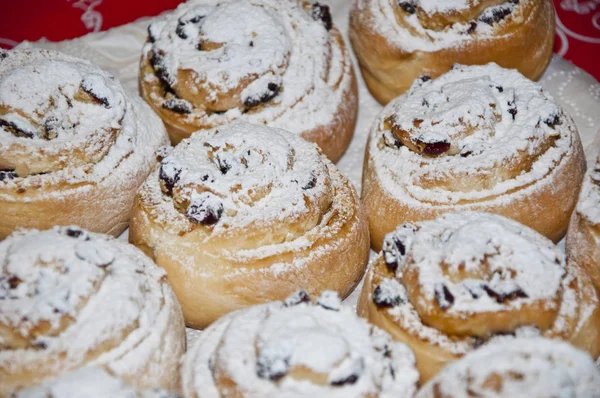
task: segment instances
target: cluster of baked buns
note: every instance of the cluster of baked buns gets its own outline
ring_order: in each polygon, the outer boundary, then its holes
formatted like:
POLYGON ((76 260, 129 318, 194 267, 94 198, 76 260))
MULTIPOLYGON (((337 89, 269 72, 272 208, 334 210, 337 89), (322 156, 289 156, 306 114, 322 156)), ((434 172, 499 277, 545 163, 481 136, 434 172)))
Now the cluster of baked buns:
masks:
POLYGON ((84 60, 45 50, 0 51, 0 397, 299 397, 497 397, 600 397, 600 375, 594 362, 600 355, 600 164, 587 174, 583 149, 573 119, 536 82, 551 57, 554 16, 551 0, 356 0, 350 16, 350 37, 368 89, 386 106, 371 126, 365 157, 361 198, 335 165, 352 140, 358 108, 357 83, 349 53, 327 5, 296 0, 191 0, 150 24, 140 63, 140 98, 127 93, 115 77, 84 60), (342 303, 366 275, 356 310, 342 303), (187 348, 185 326, 204 330, 187 348), (555 244, 567 235, 567 254, 555 244), (129 227, 129 243, 116 239, 129 227), (370 248, 380 252, 367 267, 370 248))

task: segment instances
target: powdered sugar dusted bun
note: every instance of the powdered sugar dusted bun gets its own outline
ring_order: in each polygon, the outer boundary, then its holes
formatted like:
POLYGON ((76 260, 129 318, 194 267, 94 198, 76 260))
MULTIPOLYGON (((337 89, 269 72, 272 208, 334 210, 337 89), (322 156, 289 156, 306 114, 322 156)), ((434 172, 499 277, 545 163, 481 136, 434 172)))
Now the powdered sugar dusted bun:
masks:
POLYGON ((566 247, 569 258, 575 263, 579 264, 592 279, 598 291, 600 291, 600 158, 598 158, 594 169, 588 171, 584 179, 577 206, 572 215, 567 236, 567 240, 566 247))
POLYGON ((499 343, 489 344, 447 367, 419 391, 417 398, 464 398, 476 396, 495 398, 529 397, 544 398, 558 397, 587 398, 600 398, 600 375, 589 355, 563 342, 538 338, 523 338, 499 343))
POLYGON ((350 39, 358 59, 367 86, 376 99, 384 105, 409 89, 416 78, 425 75, 435 78, 447 72, 456 63, 468 65, 480 65, 495 62, 506 68, 516 68, 529 79, 538 79, 551 59, 555 24, 553 2, 547 0, 355 0, 350 19, 350 39))
POLYGON ((445 214, 432 221, 403 225, 386 236, 383 251, 372 263, 359 300, 358 312, 376 325, 387 331, 396 339, 406 343, 414 350, 422 381, 428 380, 446 365, 490 340, 512 335, 520 336, 537 335, 565 340, 597 357, 600 355, 600 303, 590 278, 574 266, 566 266, 563 253, 552 242, 529 228, 503 217, 487 213, 464 212, 445 214))
POLYGON ((27 50, 0 51, 0 240, 19 227, 46 229, 56 225, 78 224, 90 230, 118 235, 127 227, 135 192, 156 163, 156 149, 168 143, 164 127, 146 104, 138 98, 129 98, 121 85, 110 75, 85 61, 52 51, 31 49, 27 50))
POLYGON ((142 249, 167 271, 169 279, 180 302, 188 325, 201 328, 206 326, 224 314, 250 305, 282 299, 301 287, 314 294, 330 288, 345 297, 352 291, 362 277, 368 258, 368 227, 357 195, 351 184, 319 150, 316 146, 291 133, 282 130, 240 122, 235 122, 227 126, 199 132, 181 143, 165 158, 140 189, 135 202, 130 230, 130 241, 142 249))
POLYGON ((140 390, 133 387, 123 380, 115 376, 105 369, 97 367, 90 367, 88 368, 82 368, 60 376, 52 380, 48 380, 37 386, 22 390, 14 394, 14 398, 70 398, 74 397, 81 398, 180 398, 178 394, 169 392, 159 389, 152 389, 140 390))
POLYGON ((397 397, 413 397, 419 377, 414 364, 414 356, 407 346, 393 341, 386 333, 357 317, 349 307, 342 306, 339 297, 333 291, 326 291, 313 303, 306 292, 300 291, 281 302, 266 304, 235 312, 219 320, 205 331, 184 357, 182 369, 182 386, 185 397, 214 398, 225 396, 248 397, 397 397))
POLYGON ((142 96, 162 118, 174 144, 198 130, 205 130, 240 119, 253 123, 286 129, 318 144, 332 161, 337 161, 345 151, 352 137, 357 113, 357 85, 350 58, 340 33, 333 25, 328 6, 295 0, 193 0, 183 4, 163 19, 151 24, 148 29, 149 39, 142 52, 140 82, 142 96))
POLYGON ((10 395, 11 391, 35 385, 75 369, 87 366, 99 366, 139 388, 178 389, 178 360, 185 350, 185 330, 181 310, 167 281, 165 272, 154 264, 140 251, 131 245, 102 235, 89 233, 76 227, 55 227, 43 232, 34 230, 17 232, 0 243, 0 395, 10 395))
POLYGON ((536 230, 556 242, 565 234, 585 170, 585 160, 579 136, 573 120, 539 85, 525 78, 516 71, 503 69, 493 63, 485 66, 459 66, 436 80, 417 80, 410 91, 391 102, 382 112, 373 125, 367 147, 362 196, 369 219, 372 246, 379 251, 385 234, 394 230, 401 223, 435 219, 437 215, 452 211, 486 211, 514 219, 536 230))

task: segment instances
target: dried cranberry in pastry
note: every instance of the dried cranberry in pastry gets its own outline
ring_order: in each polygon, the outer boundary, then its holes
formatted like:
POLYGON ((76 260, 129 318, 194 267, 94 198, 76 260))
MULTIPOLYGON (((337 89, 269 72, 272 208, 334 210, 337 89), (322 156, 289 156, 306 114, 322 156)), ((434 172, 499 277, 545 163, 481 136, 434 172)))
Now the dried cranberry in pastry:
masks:
POLYGON ((308 190, 314 188, 316 184, 317 180, 316 176, 315 175, 311 173, 310 179, 309 180, 306 185, 301 188, 304 190, 308 190))
POLYGON ((148 39, 151 43, 155 43, 157 39, 157 36, 154 31, 154 24, 149 24, 147 28, 148 38, 148 39))
POLYGON ((27 129, 22 126, 17 126, 15 123, 0 119, 0 127, 2 127, 10 133, 18 137, 21 137, 33 139, 36 135, 35 132, 27 129))
POLYGON ((0 61, 1 61, 8 57, 8 51, 0 49, 0 61))
POLYGON ((11 180, 18 177, 17 173, 15 171, 11 170, 0 170, 0 182, 5 181, 11 180))
POLYGON ((518 112, 516 107, 515 100, 513 100, 507 103, 509 107, 508 111, 512 116, 514 121, 518 112))
POLYGON ((415 226, 411 224, 404 224, 395 231, 386 235, 383 242, 382 250, 385 262, 387 267, 391 272, 396 273, 399 263, 405 255, 407 250, 407 246, 411 245, 413 235, 416 230, 415 226))
POLYGON ((63 230, 65 235, 69 237, 76 238, 84 237, 86 241, 90 239, 87 233, 84 231, 76 227, 67 227, 63 230))
POLYGON ((431 76, 428 74, 423 74, 417 78, 418 82, 421 83, 421 84, 431 80, 431 76))
POLYGON ((491 25, 502 20, 512 12, 512 6, 508 5, 502 5, 486 9, 482 14, 479 19, 480 21, 491 25))
POLYGON ((232 167, 227 160, 221 156, 216 155, 218 156, 216 157, 217 163, 217 165, 222 174, 227 174, 228 172, 231 168, 232 167))
POLYGON ((373 296, 373 301, 377 307, 383 308, 388 307, 394 307, 402 303, 402 299, 400 295, 389 291, 390 290, 383 288, 380 284, 374 289, 373 296))
POLYGON ((558 114, 550 115, 550 116, 544 120, 543 119, 544 123, 550 127, 554 128, 556 126, 554 125, 560 124, 560 118, 558 114))
POLYGON ((8 278, 7 282, 10 289, 16 289, 23 281, 19 278, 17 276, 13 276, 9 278, 8 278))
POLYGON ((192 104, 187 101, 182 99, 176 98, 172 98, 167 100, 162 103, 162 107, 164 108, 180 114, 190 114, 192 111, 192 104))
POLYGON ((445 284, 440 283, 435 286, 435 298, 438 303, 439 307, 443 310, 450 308, 454 303, 455 298, 448 288, 445 284))
POLYGON ((449 142, 441 141, 439 142, 425 143, 424 146, 423 153, 430 155, 438 155, 444 153, 449 149, 451 145, 449 142))
POLYGON ((325 5, 322 5, 317 2, 313 4, 312 9, 312 15, 313 19, 318 21, 322 21, 325 27, 328 31, 331 30, 333 24, 332 21, 332 17, 330 11, 329 6, 325 5))
POLYGON ((265 92, 259 96, 253 96, 249 97, 244 100, 244 105, 248 107, 254 107, 260 104, 268 102, 279 94, 281 88, 277 83, 269 82, 265 92))
POLYGON ((472 21, 472 22, 469 23, 469 27, 466 32, 467 34, 471 34, 475 32, 477 27, 477 23, 472 21))
POLYGON ((172 194, 173 189, 179 180, 181 172, 182 172, 181 168, 177 167, 171 163, 167 162, 162 162, 159 172, 159 178, 161 182, 161 188, 163 188, 163 191, 169 195, 173 195, 172 194))
POLYGON ((495 290, 488 285, 484 285, 483 288, 488 295, 496 300, 500 304, 504 303, 507 301, 511 301, 518 298, 527 298, 528 296, 521 288, 517 287, 511 291, 505 292, 500 292, 495 290))
POLYGON ((348 376, 341 379, 331 381, 331 385, 336 386, 342 386, 350 384, 354 384, 358 381, 359 377, 360 376, 356 374, 352 374, 348 376))
POLYGON ((90 78, 84 78, 81 84, 81 89, 89 95, 98 103, 102 105, 106 108, 111 108, 108 98, 104 97, 98 89, 98 88, 94 86, 94 80, 90 78))
POLYGON ((217 223, 220 219, 224 210, 220 199, 212 194, 207 192, 204 192, 193 199, 186 211, 186 217, 192 222, 205 225, 211 225, 217 223))
POLYGON ((302 303, 309 303, 310 299, 309 295, 306 291, 302 290, 298 290, 298 291, 286 298, 283 303, 285 307, 290 307, 298 305, 302 303))
POLYGON ((257 359, 257 375, 259 378, 273 380, 271 381, 276 381, 280 379, 288 373, 289 369, 289 364, 290 358, 286 356, 282 357, 285 354, 281 354, 271 358, 264 355, 260 355, 257 359))
POLYGON ((174 80, 172 76, 170 76, 166 68, 164 58, 165 54, 160 51, 156 51, 152 50, 150 58, 150 62, 157 76, 165 86, 166 91, 169 91, 174 83, 174 80))
POLYGON ((409 14, 414 14, 416 11, 416 7, 417 9, 416 3, 415 3, 411 1, 405 1, 399 0, 398 3, 399 7, 409 14))
POLYGON ((45 120, 42 133, 44 139, 50 140, 54 139, 58 137, 58 131, 57 131, 60 125, 58 118, 54 116, 50 116, 45 120))

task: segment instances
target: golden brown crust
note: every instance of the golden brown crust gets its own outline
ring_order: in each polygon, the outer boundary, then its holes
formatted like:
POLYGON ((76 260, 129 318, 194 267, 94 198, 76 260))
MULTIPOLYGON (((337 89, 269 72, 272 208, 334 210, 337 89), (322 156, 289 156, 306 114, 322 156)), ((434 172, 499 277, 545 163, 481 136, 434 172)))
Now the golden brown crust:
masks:
POLYGON ((407 90, 416 78, 424 74, 428 74, 435 78, 447 72, 456 63, 467 65, 480 65, 494 62, 506 68, 517 69, 528 78, 535 80, 539 78, 551 59, 554 35, 554 8, 551 0, 531 1, 521 1, 519 7, 523 8, 523 21, 516 22, 511 19, 495 27, 494 35, 460 42, 445 48, 428 51, 417 50, 413 51, 405 50, 394 44, 393 38, 388 38, 376 29, 378 19, 385 18, 376 4, 388 2, 390 0, 356 0, 350 15, 350 40, 358 59, 363 77, 371 94, 382 104, 386 104, 407 90))
POLYGON ((536 230, 557 243, 565 236, 571 215, 576 205, 577 199, 572 192, 578 192, 585 170, 585 160, 582 148, 577 136, 573 154, 563 163, 544 181, 539 181, 540 188, 526 197, 504 204, 489 204, 485 202, 452 206, 412 206, 393 197, 387 190, 382 187, 373 167, 368 153, 366 154, 363 174, 362 199, 369 222, 371 245, 374 251, 380 251, 384 236, 395 229, 399 225, 406 222, 416 222, 435 219, 440 214, 464 210, 491 212, 511 218, 536 230))
POLYGON ((582 267, 584 271, 588 274, 593 281, 597 290, 600 291, 600 240, 598 230, 598 225, 594 225, 577 211, 575 211, 572 216, 566 239, 566 246, 567 254, 570 260, 582 267))

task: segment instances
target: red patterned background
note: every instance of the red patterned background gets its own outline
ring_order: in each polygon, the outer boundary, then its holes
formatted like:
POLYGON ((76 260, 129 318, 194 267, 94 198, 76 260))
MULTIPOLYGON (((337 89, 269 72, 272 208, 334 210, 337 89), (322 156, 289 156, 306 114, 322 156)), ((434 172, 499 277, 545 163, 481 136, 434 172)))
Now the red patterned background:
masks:
MULTIPOLYGON (((151 1, 131 0, 127 1, 119 0, 22 0, 18 1, 4 1, 0 9, 0 47, 10 48, 23 40, 34 41, 44 37, 53 42, 83 35, 90 32, 104 30, 133 21, 142 16, 154 16, 165 10, 173 8, 183 0, 167 0, 151 1)), ((557 13, 557 32, 555 46, 555 52, 579 66, 600 80, 600 0, 554 0, 557 13)))

